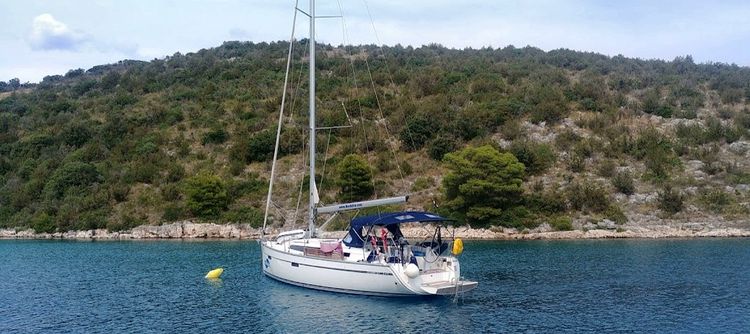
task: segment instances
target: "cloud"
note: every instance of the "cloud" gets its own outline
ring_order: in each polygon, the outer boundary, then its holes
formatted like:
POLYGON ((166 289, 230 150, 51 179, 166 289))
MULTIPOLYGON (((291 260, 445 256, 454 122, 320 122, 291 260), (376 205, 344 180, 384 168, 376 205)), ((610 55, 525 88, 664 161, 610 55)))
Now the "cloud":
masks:
POLYGON ((76 50, 86 42, 86 38, 81 34, 69 29, 67 25, 55 19, 51 14, 46 13, 37 16, 33 19, 32 28, 28 41, 33 50, 67 50, 71 51, 76 50))

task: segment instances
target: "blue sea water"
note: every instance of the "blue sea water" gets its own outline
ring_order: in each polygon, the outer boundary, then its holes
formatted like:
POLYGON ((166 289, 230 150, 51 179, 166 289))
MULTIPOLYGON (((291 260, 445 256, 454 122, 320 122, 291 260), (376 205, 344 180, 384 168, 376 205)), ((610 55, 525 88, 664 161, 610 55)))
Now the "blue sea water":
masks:
POLYGON ((466 242, 465 254, 461 255, 463 276, 481 282, 478 288, 454 302, 450 297, 398 299, 346 295, 302 289, 274 281, 261 275, 259 245, 252 241, 86 241, 0 240, 0 333, 206 333, 252 332, 267 333, 381 333, 610 332, 694 332, 715 333, 750 331, 750 239, 701 239, 681 240, 523 241, 466 242), (211 282, 202 277, 214 267, 225 267, 221 281, 211 282))

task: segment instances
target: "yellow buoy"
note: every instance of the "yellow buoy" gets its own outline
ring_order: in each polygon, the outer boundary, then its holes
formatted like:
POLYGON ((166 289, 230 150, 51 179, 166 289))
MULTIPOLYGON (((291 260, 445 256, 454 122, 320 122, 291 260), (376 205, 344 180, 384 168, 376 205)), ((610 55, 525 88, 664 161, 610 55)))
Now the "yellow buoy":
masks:
POLYGON ((456 238, 453 243, 452 253, 455 255, 458 255, 462 253, 463 249, 463 243, 461 239, 460 238, 456 238))
POLYGON ((222 274, 224 270, 223 268, 218 268, 208 272, 205 277, 205 278, 210 279, 218 279, 222 274))

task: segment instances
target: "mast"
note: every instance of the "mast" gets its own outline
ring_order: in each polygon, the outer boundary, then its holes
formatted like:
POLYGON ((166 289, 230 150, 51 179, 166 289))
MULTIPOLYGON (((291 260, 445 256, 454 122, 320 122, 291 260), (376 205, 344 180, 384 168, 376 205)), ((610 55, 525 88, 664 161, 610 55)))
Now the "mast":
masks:
POLYGON ((309 155, 310 153, 309 162, 310 172, 309 181, 309 232, 311 237, 315 235, 315 205, 316 207, 315 198, 316 189, 315 172, 316 142, 315 101, 316 90, 315 85, 315 0, 310 0, 310 15, 309 57, 309 155))

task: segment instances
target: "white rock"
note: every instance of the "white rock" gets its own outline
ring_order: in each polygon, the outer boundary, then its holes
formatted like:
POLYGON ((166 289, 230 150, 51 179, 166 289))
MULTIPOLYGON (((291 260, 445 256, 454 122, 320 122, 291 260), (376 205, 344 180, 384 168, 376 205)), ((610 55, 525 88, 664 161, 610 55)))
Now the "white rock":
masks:
POLYGON ((750 142, 746 141, 736 141, 738 142, 731 143, 729 146, 729 150, 734 153, 739 155, 743 155, 750 150, 750 142))

